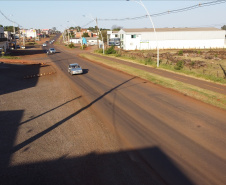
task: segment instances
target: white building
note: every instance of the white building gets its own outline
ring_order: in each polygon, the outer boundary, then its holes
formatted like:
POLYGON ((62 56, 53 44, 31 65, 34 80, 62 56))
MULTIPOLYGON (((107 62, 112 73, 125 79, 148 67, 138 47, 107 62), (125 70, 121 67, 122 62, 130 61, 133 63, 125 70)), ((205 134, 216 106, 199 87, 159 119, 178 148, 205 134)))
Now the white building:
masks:
POLYGON ((0 57, 3 51, 5 53, 9 46, 8 45, 8 39, 5 37, 4 32, 4 27, 0 27, 0 57))
POLYGON ((120 36, 119 38, 120 34, 119 36, 119 31, 107 31, 107 45, 115 45, 119 46, 120 44, 120 36))
MULTIPOLYGON (((100 39, 99 41, 97 37, 85 37, 87 42, 87 45, 92 45, 90 46, 94 45, 98 45, 98 41, 100 45, 101 43, 102 45, 102 41, 100 39)), ((73 38, 75 39, 70 39, 70 43, 71 42, 75 44, 81 44, 82 42, 82 38, 73 38)))
POLYGON ((156 49, 158 44, 159 49, 179 49, 188 48, 186 49, 193 48, 201 49, 208 48, 225 48, 225 31, 215 28, 156 28, 156 35, 153 28, 145 28, 143 29, 121 29, 118 33, 120 36, 121 43, 121 47, 125 50, 136 50, 156 49))
POLYGON ((34 29, 23 29, 19 31, 22 33, 20 34, 28 38, 36 38, 37 36, 37 31, 34 29))

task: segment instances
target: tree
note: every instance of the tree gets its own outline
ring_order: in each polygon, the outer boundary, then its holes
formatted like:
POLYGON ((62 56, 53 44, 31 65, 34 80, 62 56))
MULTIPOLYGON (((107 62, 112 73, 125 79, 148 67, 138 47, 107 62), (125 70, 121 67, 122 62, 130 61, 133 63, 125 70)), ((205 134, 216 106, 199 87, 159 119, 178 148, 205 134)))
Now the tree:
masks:
POLYGON ((113 25, 112 28, 113 31, 118 31, 123 28, 123 27, 115 25, 113 25))
POLYGON ((80 32, 81 28, 80 26, 75 27, 77 28, 77 32, 80 32))
POLYGON ((103 37, 103 41, 106 42, 107 42, 107 30, 102 30, 101 32, 103 37))
POLYGON ((91 27, 89 27, 88 30, 92 31, 92 32, 96 30, 95 28, 91 27))
POLYGON ((226 25, 225 25, 221 27, 222 30, 226 30, 226 25))
POLYGON ((83 33, 82 37, 89 37, 88 33, 83 33))
MULTIPOLYGON (((12 26, 4 26, 4 31, 14 32, 14 27, 12 26)), ((20 29, 17 27, 15 27, 15 31, 18 31, 20 29)))

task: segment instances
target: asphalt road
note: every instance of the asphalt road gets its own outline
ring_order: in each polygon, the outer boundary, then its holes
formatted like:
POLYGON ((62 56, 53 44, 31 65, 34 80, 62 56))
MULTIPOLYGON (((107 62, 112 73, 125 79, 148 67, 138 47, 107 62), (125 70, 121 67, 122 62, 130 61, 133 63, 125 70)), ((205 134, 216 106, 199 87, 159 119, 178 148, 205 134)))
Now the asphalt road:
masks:
POLYGON ((76 54, 72 54, 55 46, 57 53, 49 56, 52 60, 63 72, 67 73, 67 66, 71 63, 79 63, 85 71, 82 75, 71 76, 68 74, 68 80, 72 80, 81 93, 83 101, 87 103, 83 107, 93 109, 96 113, 105 123, 115 135, 121 143, 124 151, 128 151, 131 159, 139 168, 143 167, 163 184, 206 184, 204 185, 223 184, 226 182, 226 121, 226 112, 222 110, 206 104, 172 91, 158 86, 134 76, 128 75, 89 61, 76 57, 76 54), (136 152, 129 153, 134 149, 136 152))

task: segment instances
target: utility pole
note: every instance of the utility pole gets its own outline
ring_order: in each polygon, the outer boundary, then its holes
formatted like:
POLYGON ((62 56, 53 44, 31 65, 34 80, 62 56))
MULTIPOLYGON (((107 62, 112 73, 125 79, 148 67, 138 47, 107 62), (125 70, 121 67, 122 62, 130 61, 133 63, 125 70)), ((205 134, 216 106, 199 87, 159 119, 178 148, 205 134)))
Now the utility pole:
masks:
POLYGON ((69 43, 69 27, 68 29, 68 45, 69 43))
POLYGON ((17 49, 16 38, 16 33, 14 23, 13 21, 13 26, 14 36, 15 48, 16 49, 17 49))
MULTIPOLYGON (((97 17, 96 19, 96 24, 99 31, 99 35, 100 34, 102 39, 102 43, 103 45, 102 44, 103 50, 103 55, 104 53, 104 42, 102 34, 98 26, 97 17)), ((99 42, 98 41, 98 43, 99 43, 99 42)))
MULTIPOLYGON (((23 35, 23 45, 25 48, 25 33, 23 35)), ((25 32, 24 30, 22 31, 25 32)))
MULTIPOLYGON (((97 25, 96 31, 98 34, 99 32, 97 29, 98 29, 97 22, 97 17, 95 21, 96 21, 96 27, 97 25)), ((99 41, 97 37, 97 43, 99 49, 99 41)), ((99 38, 99 33, 98 36, 99 38)))

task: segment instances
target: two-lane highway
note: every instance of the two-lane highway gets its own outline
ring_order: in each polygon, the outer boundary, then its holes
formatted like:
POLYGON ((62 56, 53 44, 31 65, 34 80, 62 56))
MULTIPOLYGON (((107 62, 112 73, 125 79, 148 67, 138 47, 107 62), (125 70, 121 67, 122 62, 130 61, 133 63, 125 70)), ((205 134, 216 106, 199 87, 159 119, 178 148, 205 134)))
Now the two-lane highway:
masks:
POLYGON ((185 184, 216 185, 225 184, 226 180, 226 112, 222 110, 198 101, 175 92, 158 86, 134 76, 128 75, 78 57, 60 48, 55 47, 58 53, 49 56, 56 65, 68 76, 68 80, 72 80, 80 93, 84 102, 84 108, 88 108, 93 109, 96 113, 106 124, 122 144, 122 150, 126 151, 133 149, 138 153, 128 153, 132 163, 136 163, 139 168, 144 168, 149 170, 143 172, 154 176, 163 184, 185 184), (79 63, 86 72, 81 75, 76 75, 72 76, 67 73, 67 68, 69 63, 79 63))

